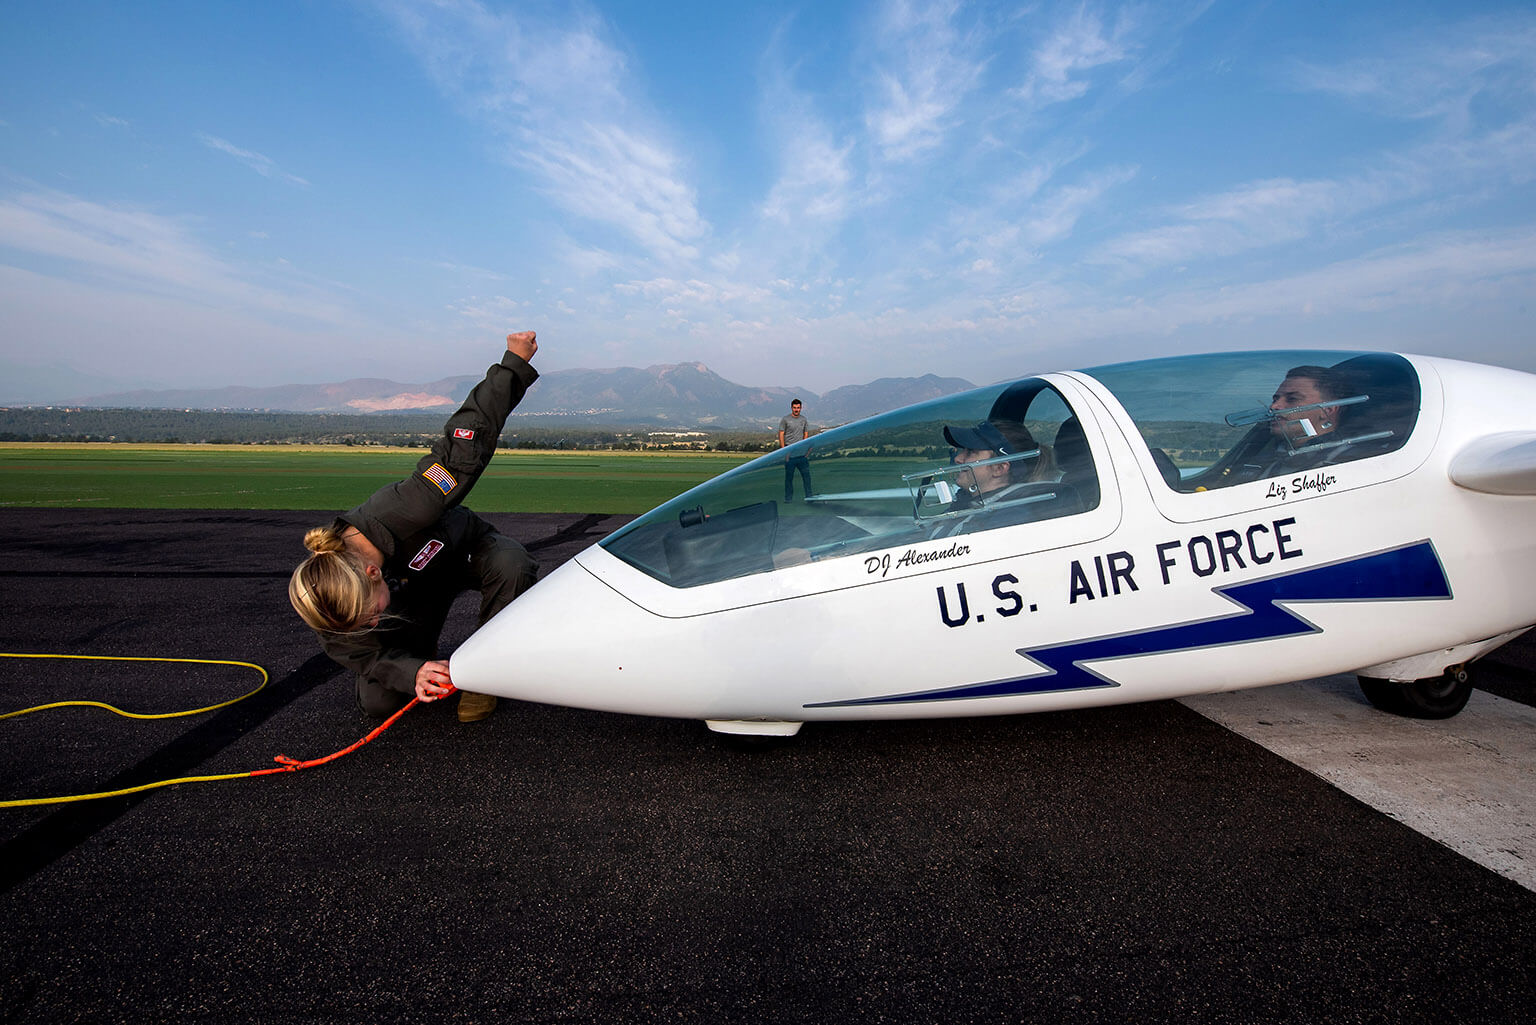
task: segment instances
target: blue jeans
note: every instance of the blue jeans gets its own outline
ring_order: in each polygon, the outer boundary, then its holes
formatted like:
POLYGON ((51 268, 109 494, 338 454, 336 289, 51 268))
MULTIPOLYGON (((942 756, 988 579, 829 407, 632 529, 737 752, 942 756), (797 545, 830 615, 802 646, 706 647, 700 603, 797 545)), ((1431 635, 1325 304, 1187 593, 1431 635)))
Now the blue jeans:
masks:
POLYGON ((797 469, 801 477, 804 497, 808 498, 812 496, 808 458, 803 456, 786 457, 784 485, 786 502, 793 501, 793 476, 797 469))

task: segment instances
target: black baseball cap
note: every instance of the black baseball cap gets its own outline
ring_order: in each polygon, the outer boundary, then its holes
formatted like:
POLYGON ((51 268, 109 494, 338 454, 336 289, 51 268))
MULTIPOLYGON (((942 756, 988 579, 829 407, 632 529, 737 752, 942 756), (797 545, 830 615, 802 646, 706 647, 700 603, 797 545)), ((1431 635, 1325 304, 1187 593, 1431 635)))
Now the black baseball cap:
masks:
POLYGON ((971 427, 946 425, 943 429, 944 438, 953 447, 979 451, 987 450, 996 452, 1000 455, 1015 454, 1035 447, 1032 437, 1022 425, 1012 424, 1009 434, 1014 436, 1012 440, 990 421, 983 420, 971 427))

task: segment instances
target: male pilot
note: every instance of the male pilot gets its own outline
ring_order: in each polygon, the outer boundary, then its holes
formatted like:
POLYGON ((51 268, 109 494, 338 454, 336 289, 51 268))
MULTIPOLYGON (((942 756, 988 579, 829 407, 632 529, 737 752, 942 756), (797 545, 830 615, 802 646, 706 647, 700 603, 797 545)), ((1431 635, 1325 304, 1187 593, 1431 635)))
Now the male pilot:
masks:
POLYGON ((1315 406, 1344 397, 1345 390, 1339 374, 1330 368, 1315 366, 1303 366, 1291 369, 1276 390, 1268 408, 1280 416, 1271 423, 1271 433, 1277 438, 1289 438, 1293 448, 1299 448, 1336 429, 1341 417, 1341 407, 1324 405, 1296 413, 1285 412, 1298 407, 1315 406))
POLYGON ((1276 476, 1313 468, 1347 456, 1344 447, 1324 443, 1331 441, 1341 422, 1344 407, 1320 404, 1347 397, 1347 385, 1338 372, 1330 368, 1318 366, 1299 366, 1291 369, 1276 390, 1268 409, 1278 417, 1270 423, 1271 440, 1261 454, 1262 477, 1276 476), (1306 406, 1319 407, 1288 412, 1306 406))

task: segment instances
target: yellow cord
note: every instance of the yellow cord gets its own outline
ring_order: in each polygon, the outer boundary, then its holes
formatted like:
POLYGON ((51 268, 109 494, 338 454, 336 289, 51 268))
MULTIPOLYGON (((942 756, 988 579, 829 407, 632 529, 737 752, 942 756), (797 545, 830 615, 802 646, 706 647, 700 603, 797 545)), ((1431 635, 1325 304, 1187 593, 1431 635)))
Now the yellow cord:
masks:
POLYGON ((256 688, 245 694, 227 701, 197 709, 164 713, 140 713, 130 712, 105 703, 92 701, 61 701, 0 714, 0 720, 54 708, 69 707, 96 707, 130 718, 148 720, 191 716, 227 707, 252 696, 264 688, 270 680, 267 672, 259 665, 237 661, 178 658, 16 653, 0 652, 0 658, 37 659, 63 659, 132 662, 157 662, 240 666, 256 670, 261 676, 261 682, 256 688))
POLYGON ((253 777, 257 773, 251 772, 244 772, 231 774, 174 778, 114 791, 40 798, 0 801, 0 808, 26 807, 86 801, 121 796, 182 783, 219 781, 253 777))
MULTIPOLYGON (((132 719, 163 719, 195 715, 226 707, 253 696, 269 683, 269 675, 265 669, 252 663, 236 661, 176 658, 18 653, 0 652, 0 658, 37 659, 67 659, 130 662, 157 662, 239 666, 256 670, 261 675, 261 683, 251 691, 233 699, 193 710, 164 713, 141 713, 129 712, 105 703, 90 701, 67 701, 51 703, 2 714, 0 719, 11 718, 48 709, 64 707, 97 707, 132 719)), ((261 773, 250 772, 170 779, 114 791, 56 797, 0 801, 0 808, 23 807, 84 801, 126 795, 185 782, 206 782, 236 779, 283 770, 267 770, 261 773)))

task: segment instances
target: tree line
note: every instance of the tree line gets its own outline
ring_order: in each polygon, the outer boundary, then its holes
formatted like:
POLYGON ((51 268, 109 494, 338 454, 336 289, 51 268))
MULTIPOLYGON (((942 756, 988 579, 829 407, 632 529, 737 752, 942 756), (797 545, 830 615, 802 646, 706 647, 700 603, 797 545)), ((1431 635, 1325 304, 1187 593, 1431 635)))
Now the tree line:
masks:
MULTIPOLYGON (((0 442, 51 443, 55 442, 98 443, 387 446, 427 447, 442 433, 442 414, 352 414, 59 407, 0 407, 0 442)), ((546 416, 538 426, 523 424, 514 416, 503 432, 500 445, 507 448, 560 449, 762 451, 776 447, 776 438, 763 431, 692 429, 656 430, 652 428, 585 424, 577 419, 552 424, 546 416)))

